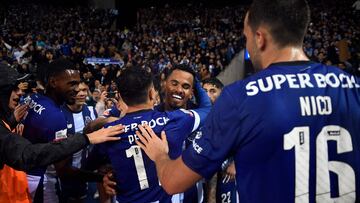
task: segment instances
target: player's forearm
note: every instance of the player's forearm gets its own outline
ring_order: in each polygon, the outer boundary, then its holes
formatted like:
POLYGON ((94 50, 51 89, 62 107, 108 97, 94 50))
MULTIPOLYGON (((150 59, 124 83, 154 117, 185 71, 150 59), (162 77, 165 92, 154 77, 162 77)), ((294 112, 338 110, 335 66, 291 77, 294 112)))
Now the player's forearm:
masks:
POLYGON ((206 196, 207 203, 216 203, 216 196, 217 182, 218 176, 216 173, 210 180, 206 182, 206 186, 205 190, 208 192, 206 192, 207 194, 207 198, 206 196))
POLYGON ((16 169, 21 170, 29 170, 36 167, 45 166, 63 159, 79 150, 89 144, 88 139, 84 136, 71 137, 62 141, 54 143, 36 144, 32 144, 25 139, 17 135, 9 134, 1 143, 3 151, 2 152, 3 158, 5 163, 16 169))
POLYGON ((174 194, 182 192, 182 191, 176 189, 180 189, 176 187, 175 188, 176 182, 179 178, 173 176, 176 175, 171 173, 175 172, 174 170, 175 160, 171 160, 169 156, 167 154, 165 157, 165 155, 157 160, 156 161, 156 167, 158 175, 158 177, 163 188, 168 194, 174 194))
POLYGON ((201 176, 190 170, 183 162, 181 157, 175 160, 171 160, 168 155, 164 155, 156 160, 156 166, 159 180, 162 185, 163 189, 169 194, 175 194, 180 193, 185 191, 193 185, 199 180, 201 179, 201 176))
POLYGON ((93 121, 92 121, 88 124, 87 124, 83 130, 83 132, 87 134, 87 133, 91 133, 97 130, 98 130, 104 126, 107 122, 107 118, 101 117, 98 118, 93 121))

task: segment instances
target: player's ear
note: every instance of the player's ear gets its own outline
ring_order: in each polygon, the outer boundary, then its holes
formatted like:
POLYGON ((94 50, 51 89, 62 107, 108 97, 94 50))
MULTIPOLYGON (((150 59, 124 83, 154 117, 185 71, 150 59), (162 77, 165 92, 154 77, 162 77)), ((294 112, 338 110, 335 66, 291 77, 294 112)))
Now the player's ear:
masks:
POLYGON ((50 76, 52 77, 49 77, 48 82, 48 86, 54 89, 56 88, 57 84, 57 80, 54 76, 50 76))
POLYGON ((149 88, 149 94, 148 92, 149 99, 151 102, 155 100, 156 98, 155 97, 156 95, 154 87, 152 86, 153 87, 149 88))
POLYGON ((194 97, 194 93, 195 89, 193 87, 190 91, 190 97, 188 98, 193 98, 194 97))
POLYGON ((262 51, 266 48, 266 44, 268 39, 266 39, 270 36, 268 36, 268 32, 262 27, 261 26, 256 30, 255 35, 255 42, 258 49, 258 50, 262 51))

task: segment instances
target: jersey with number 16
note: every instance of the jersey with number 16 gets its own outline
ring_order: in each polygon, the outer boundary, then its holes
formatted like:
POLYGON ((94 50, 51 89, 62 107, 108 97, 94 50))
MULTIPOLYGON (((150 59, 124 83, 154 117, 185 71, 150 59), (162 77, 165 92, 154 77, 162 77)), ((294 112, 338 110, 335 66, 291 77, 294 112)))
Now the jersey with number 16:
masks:
POLYGON ((184 153, 182 158, 188 167, 205 177, 210 177, 220 166, 223 160, 229 156, 233 156, 236 164, 236 182, 241 202, 350 202, 360 201, 360 84, 358 78, 337 68, 311 62, 300 61, 272 64, 262 71, 242 81, 237 82, 225 88, 210 113, 202 131, 202 137, 194 141, 197 148, 191 148, 184 153))

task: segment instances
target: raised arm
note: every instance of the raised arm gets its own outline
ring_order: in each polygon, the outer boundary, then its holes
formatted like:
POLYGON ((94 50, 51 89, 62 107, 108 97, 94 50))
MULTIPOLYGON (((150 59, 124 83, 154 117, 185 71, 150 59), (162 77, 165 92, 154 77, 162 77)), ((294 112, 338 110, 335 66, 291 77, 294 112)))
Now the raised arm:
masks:
POLYGON ((211 101, 204 89, 202 87, 199 81, 196 80, 195 83, 195 89, 197 101, 199 106, 195 109, 190 109, 197 112, 200 118, 200 127, 203 124, 207 116, 210 111, 212 106, 211 101))

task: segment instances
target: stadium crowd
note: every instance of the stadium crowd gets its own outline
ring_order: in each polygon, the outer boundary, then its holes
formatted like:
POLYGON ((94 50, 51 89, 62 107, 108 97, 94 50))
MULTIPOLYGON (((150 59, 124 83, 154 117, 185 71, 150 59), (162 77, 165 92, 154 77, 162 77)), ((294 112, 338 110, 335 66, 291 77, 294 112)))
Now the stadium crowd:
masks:
MULTIPOLYGON (((213 78, 225 68, 237 53, 244 48, 245 41, 242 28, 242 21, 247 7, 242 6, 219 8, 209 8, 190 5, 181 9, 168 7, 160 8, 146 8, 138 10, 138 22, 135 27, 122 30, 115 29, 115 23, 116 15, 108 10, 97 10, 89 8, 61 8, 48 6, 30 5, 10 6, 3 23, 1 39, 1 60, 12 65, 21 73, 27 73, 34 72, 39 65, 60 57, 66 57, 73 61, 82 72, 82 76, 89 81, 91 90, 97 89, 102 90, 96 80, 102 85, 110 85, 111 81, 119 76, 120 71, 119 67, 131 64, 143 66, 151 69, 155 75, 176 64, 187 63, 200 74, 208 70, 213 78), (83 63, 84 59, 90 57, 105 58, 113 58, 122 61, 121 65, 87 65, 83 63)), ((355 12, 352 12, 351 1, 342 2, 340 7, 338 2, 327 6, 316 2, 312 7, 313 16, 305 38, 304 49, 308 56, 315 61, 338 66, 358 75, 360 45, 358 19, 355 12)))
MULTIPOLYGON (((10 66, 21 74, 29 74, 24 81, 27 85, 19 86, 26 94, 56 91, 48 86, 49 79, 63 70, 44 76, 44 69, 53 66, 54 61, 61 65, 71 61, 79 72, 81 80, 81 104, 64 105, 62 111, 71 117, 78 112, 85 112, 83 127, 98 116, 107 120, 115 107, 124 112, 126 108, 118 93, 123 87, 119 88, 119 79, 124 72, 129 75, 138 73, 126 73, 125 68, 141 67, 155 75, 154 86, 159 97, 152 104, 163 104, 163 110, 173 110, 180 108, 192 109, 187 100, 192 101, 192 93, 174 97, 186 97, 181 105, 171 107, 167 99, 165 81, 183 65, 191 69, 190 73, 198 76, 190 79, 190 87, 196 89, 196 79, 202 82, 213 104, 224 86, 215 78, 219 73, 225 70, 237 54, 245 48, 246 41, 243 31, 244 16, 249 6, 241 6, 217 8, 208 8, 203 5, 186 5, 180 8, 171 6, 144 8, 138 10, 136 26, 120 30, 116 28, 117 14, 111 10, 102 10, 81 7, 67 8, 29 4, 27 5, 12 5, 6 10, 1 10, 3 18, 0 39, 0 62, 10 66), (86 62, 89 58, 114 60, 117 64, 99 63, 92 64, 86 62), (83 109, 84 102, 94 108, 83 109)), ((353 1, 343 1, 326 4, 317 2, 311 4, 311 21, 305 36, 303 49, 310 60, 328 65, 334 65, 353 75, 360 76, 360 40, 359 13, 352 8, 353 1)), ((231 157, 222 166, 226 179, 218 180, 224 182, 235 179, 235 167, 231 157)), ((236 199, 235 188, 233 184, 231 190, 231 199, 236 199)), ((205 100, 199 101, 197 97, 195 102, 202 108, 205 100)), ((77 133, 79 129, 68 124, 68 128, 77 133)), ((91 180, 100 180, 95 175, 91 180)), ((206 196, 208 202, 215 202, 206 196)), ((70 203, 78 200, 68 199, 70 203)), ((69 73, 70 77, 75 77, 73 73, 69 73)), ((194 94, 201 94, 197 89, 194 94)))

